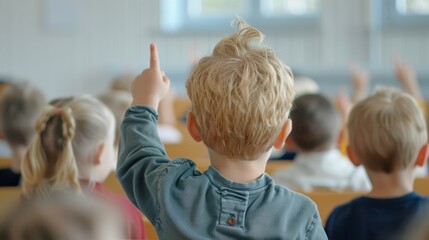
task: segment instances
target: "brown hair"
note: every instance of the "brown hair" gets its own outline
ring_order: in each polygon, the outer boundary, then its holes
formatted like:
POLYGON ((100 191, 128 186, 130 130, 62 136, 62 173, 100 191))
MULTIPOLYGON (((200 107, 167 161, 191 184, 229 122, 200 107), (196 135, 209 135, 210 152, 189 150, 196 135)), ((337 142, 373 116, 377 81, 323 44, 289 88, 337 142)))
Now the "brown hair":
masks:
POLYGON ((41 91, 27 83, 17 83, 9 85, 2 93, 0 100, 0 131, 4 136, 6 140, 10 145, 21 146, 28 146, 35 133, 34 130, 34 126, 37 118, 46 104, 45 99, 41 91))
POLYGON ((320 148, 323 150, 333 145, 334 143, 340 127, 340 120, 339 115, 331 101, 326 97, 320 94, 306 94, 295 99, 294 104, 294 108, 291 113, 291 117, 293 124, 293 128, 291 134, 291 136, 297 146, 304 151, 311 151, 320 148))

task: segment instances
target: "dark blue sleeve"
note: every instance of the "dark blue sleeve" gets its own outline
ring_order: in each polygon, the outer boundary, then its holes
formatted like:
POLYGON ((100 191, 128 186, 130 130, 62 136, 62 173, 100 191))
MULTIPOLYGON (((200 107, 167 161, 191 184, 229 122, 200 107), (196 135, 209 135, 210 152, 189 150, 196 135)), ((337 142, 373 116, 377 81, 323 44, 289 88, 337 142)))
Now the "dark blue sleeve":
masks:
POLYGON ((325 230, 326 234, 330 240, 334 239, 334 234, 333 234, 335 230, 335 224, 337 220, 338 209, 336 207, 329 216, 326 222, 325 226, 325 230))

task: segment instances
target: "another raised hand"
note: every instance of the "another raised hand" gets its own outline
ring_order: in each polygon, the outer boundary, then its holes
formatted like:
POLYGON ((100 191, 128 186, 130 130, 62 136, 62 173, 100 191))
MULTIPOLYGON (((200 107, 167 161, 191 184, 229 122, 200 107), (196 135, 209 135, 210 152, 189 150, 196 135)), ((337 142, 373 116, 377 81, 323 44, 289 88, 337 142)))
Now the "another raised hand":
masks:
POLYGON ((353 106, 353 104, 344 88, 345 87, 340 87, 340 88, 337 94, 336 101, 339 112, 342 119, 342 121, 344 124, 346 123, 350 112, 353 106))
POLYGON ((421 99, 421 93, 418 80, 417 79, 415 71, 411 66, 398 60, 394 60, 395 73, 397 78, 403 87, 405 91, 413 96, 418 99, 421 99))
POLYGON ((131 91, 133 99, 133 105, 146 105, 152 107, 157 111, 160 102, 167 93, 169 89, 170 85, 170 80, 165 75, 160 66, 158 54, 156 46, 152 43, 150 46, 150 67, 146 69, 139 75, 135 79, 132 83, 131 87, 131 91))
POLYGON ((355 103, 365 98, 368 94, 369 85, 370 79, 368 72, 365 71, 361 69, 356 66, 352 66, 350 69, 350 75, 353 88, 352 102, 355 103))

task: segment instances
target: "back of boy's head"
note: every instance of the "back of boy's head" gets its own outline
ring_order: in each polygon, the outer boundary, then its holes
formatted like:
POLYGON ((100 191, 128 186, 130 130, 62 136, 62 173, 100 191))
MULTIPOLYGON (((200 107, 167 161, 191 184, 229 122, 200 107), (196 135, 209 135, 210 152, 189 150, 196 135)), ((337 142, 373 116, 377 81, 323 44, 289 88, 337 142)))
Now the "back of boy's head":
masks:
POLYGON ((332 147, 338 134, 340 122, 339 115, 331 101, 326 97, 320 94, 305 94, 295 99, 294 104, 294 108, 291 113, 291 117, 293 124, 293 128, 291 134, 291 136, 297 146, 304 151, 325 150, 332 147))
POLYGON ((375 172, 391 173, 397 170, 406 168, 415 163, 418 153, 421 148, 428 140, 424 115, 414 98, 407 94, 395 89, 382 89, 355 105, 350 114, 347 127, 349 132, 350 146, 356 155, 362 162, 365 167, 375 172))
POLYGON ((187 93, 192 103, 192 113, 195 117, 198 128, 204 142, 210 149, 231 159, 255 159, 271 148, 279 132, 287 120, 294 96, 293 83, 293 77, 289 68, 278 59, 272 49, 262 45, 263 34, 255 28, 248 26, 243 20, 238 20, 239 29, 231 35, 221 40, 215 47, 211 56, 201 59, 186 82, 187 93))
POLYGON ((124 117, 124 115, 126 111, 131 105, 132 101, 132 97, 130 93, 125 91, 111 91, 98 96, 98 99, 104 103, 113 113, 115 117, 116 126, 115 129, 115 146, 118 146, 119 144, 120 129, 120 125, 124 117))
MULTIPOLYGON (((63 188, 70 188, 80 193, 78 178, 78 171, 91 166, 91 159, 94 155, 98 145, 106 140, 109 136, 114 134, 114 118, 112 113, 105 105, 95 98, 87 96, 88 97, 71 98, 66 101, 59 101, 57 106, 48 106, 38 120, 36 126, 37 136, 30 145, 22 167, 23 181, 23 195, 28 198, 36 196, 42 196, 49 197, 51 192, 63 188)), ((113 147, 113 145, 104 147, 113 147)))
POLYGON ((45 99, 41 91, 27 83, 20 83, 16 84, 12 84, 5 89, 0 98, 0 130, 9 144, 13 146, 28 146, 34 134, 34 127, 36 120, 43 108, 46 104, 45 99))

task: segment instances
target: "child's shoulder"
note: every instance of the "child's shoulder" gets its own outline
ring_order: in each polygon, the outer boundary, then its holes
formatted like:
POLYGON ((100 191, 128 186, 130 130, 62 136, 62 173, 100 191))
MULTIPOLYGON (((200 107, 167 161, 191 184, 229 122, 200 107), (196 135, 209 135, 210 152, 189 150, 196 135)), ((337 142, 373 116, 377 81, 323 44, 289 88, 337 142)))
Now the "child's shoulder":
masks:
POLYGON ((284 200, 288 201, 293 202, 295 206, 293 207, 305 208, 315 210, 317 209, 317 205, 307 196, 303 194, 294 191, 285 186, 276 184, 273 184, 273 189, 277 196, 276 198, 282 201, 284 200))

